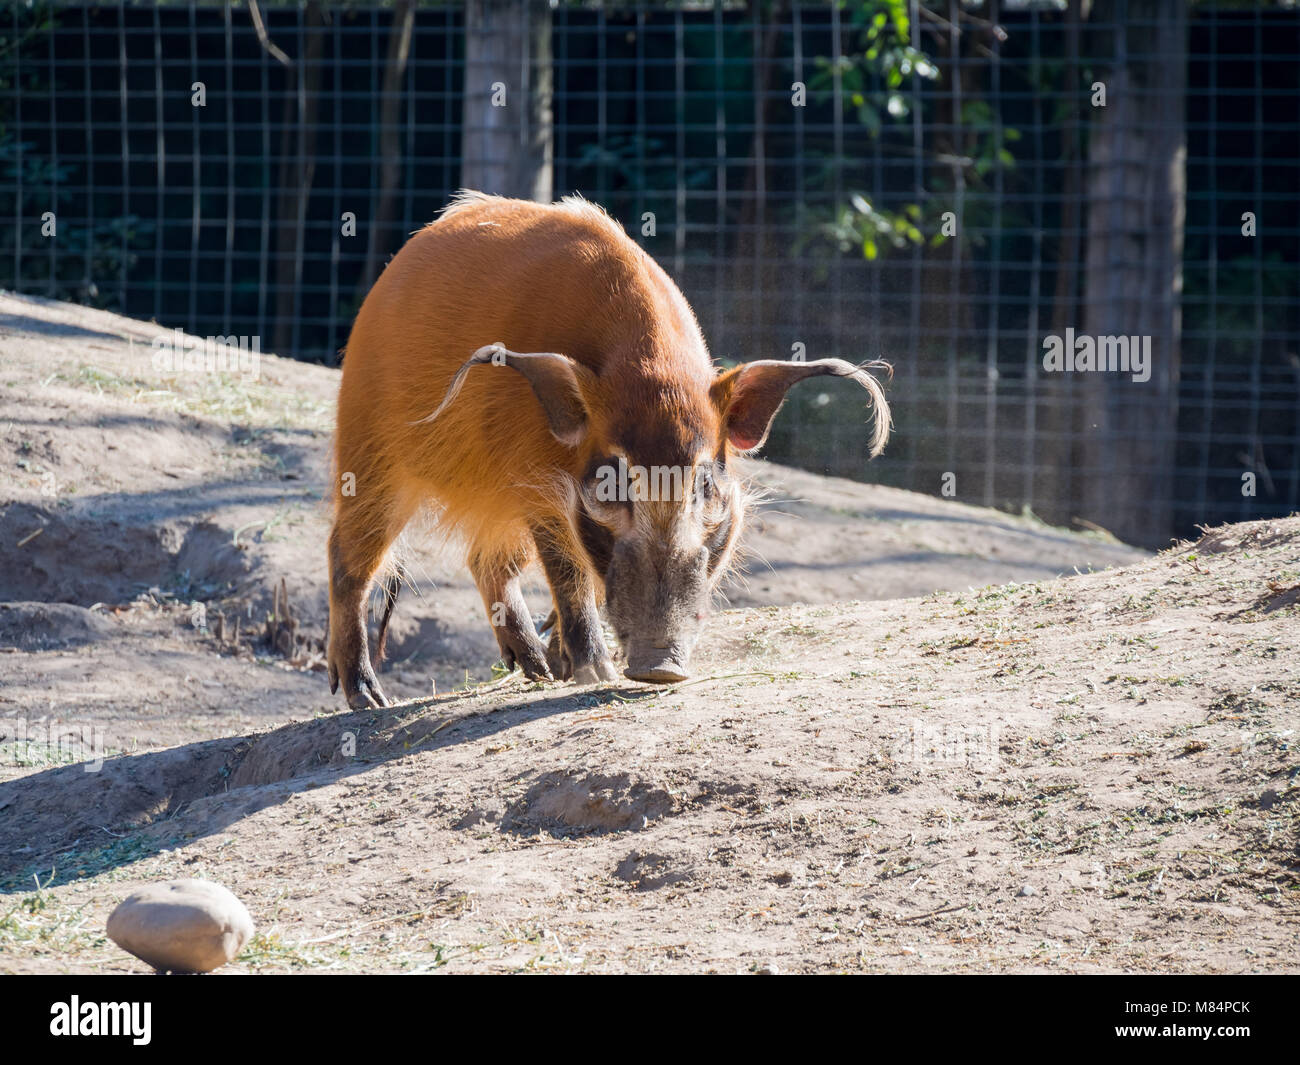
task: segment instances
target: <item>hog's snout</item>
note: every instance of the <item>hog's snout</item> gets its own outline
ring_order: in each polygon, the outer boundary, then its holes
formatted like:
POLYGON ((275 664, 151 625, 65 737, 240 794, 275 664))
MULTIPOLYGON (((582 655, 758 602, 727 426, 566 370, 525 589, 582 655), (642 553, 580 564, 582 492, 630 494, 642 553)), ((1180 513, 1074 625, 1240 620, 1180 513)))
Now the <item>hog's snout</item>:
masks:
POLYGON ((679 682, 688 678, 689 650, 666 639, 633 639, 626 648, 628 665, 625 674, 629 679, 643 682, 664 684, 679 682))
POLYGON ((629 666, 624 675, 633 680, 648 683, 669 684, 685 680, 689 675, 684 668, 668 660, 663 662, 651 665, 629 666))
POLYGON ((632 680, 664 684, 679 682, 689 677, 688 663, 709 608, 708 551, 703 545, 680 547, 679 543, 693 539, 693 531, 686 527, 660 539, 643 536, 626 538, 615 547, 605 580, 606 613, 626 656, 625 676, 632 680))

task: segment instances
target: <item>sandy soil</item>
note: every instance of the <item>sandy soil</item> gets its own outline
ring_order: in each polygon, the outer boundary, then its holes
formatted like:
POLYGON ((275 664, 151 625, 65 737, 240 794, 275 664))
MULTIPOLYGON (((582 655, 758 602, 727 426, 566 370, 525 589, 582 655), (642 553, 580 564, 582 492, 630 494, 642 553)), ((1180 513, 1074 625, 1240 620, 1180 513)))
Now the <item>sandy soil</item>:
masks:
POLYGON ((1300 852, 1297 848, 1300 519, 1227 527, 1158 556, 975 507, 758 464, 752 472, 775 496, 750 538, 757 560, 706 634, 695 680, 663 690, 628 683, 584 688, 490 679, 495 650, 467 575, 416 537, 405 547, 425 594, 402 604, 389 686, 408 701, 384 713, 346 713, 318 670, 324 607, 322 490, 335 371, 263 357, 256 382, 212 374, 161 378, 148 359, 155 328, 100 312, 0 294, 0 459, 8 472, 0 516, 0 847, 0 971, 142 971, 102 936, 106 913, 139 883, 178 875, 216 879, 245 899, 261 931, 230 971, 604 971, 1075 970, 1262 971, 1300 968, 1300 852), (268 625, 273 593, 284 581, 296 623, 268 625), (89 746, 110 752, 97 773, 69 763, 89 746))
MULTIPOLYGON (((18 605, 0 613, 0 699, 0 717, 17 710, 105 728, 116 751, 215 737, 338 707, 310 656, 324 635, 327 595, 323 547, 329 519, 323 502, 337 371, 263 355, 256 381, 234 374, 162 374, 151 366, 156 327, 92 309, 0 293, 0 463, 7 473, 0 499, 0 601, 18 605), (294 655, 268 653, 263 638, 278 582, 284 581, 302 645, 294 655), (224 647, 213 637, 217 615, 225 613, 224 647), (32 604, 63 602, 59 618, 32 604)), ((757 463, 752 472, 771 492, 749 535, 750 562, 725 591, 735 606, 903 597, 1123 564, 1146 556, 1134 548, 960 503, 757 463)), ((490 677, 497 652, 478 595, 454 548, 440 548, 415 527, 401 548, 416 581, 415 596, 405 592, 391 632, 385 688, 398 696, 415 696, 490 677)), ((538 573, 529 598, 540 612, 550 603, 538 573)))

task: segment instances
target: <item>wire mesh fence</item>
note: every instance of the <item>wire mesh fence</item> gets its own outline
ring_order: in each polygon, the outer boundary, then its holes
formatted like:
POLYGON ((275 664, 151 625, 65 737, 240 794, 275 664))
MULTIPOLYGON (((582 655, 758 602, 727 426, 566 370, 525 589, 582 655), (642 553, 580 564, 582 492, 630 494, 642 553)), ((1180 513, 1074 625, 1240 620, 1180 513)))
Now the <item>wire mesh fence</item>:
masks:
POLYGON ((891 361, 897 437, 869 469, 861 398, 851 386, 796 389, 766 452, 810 468, 1107 529, 1152 545, 1203 523, 1287 514, 1300 504, 1300 16, 1291 6, 1186 4, 1171 0, 974 4, 958 2, 563 3, 547 9, 546 39, 510 64, 469 50, 464 4, 261 5, 265 41, 248 6, 192 3, 9 5, 0 22, 0 214, 12 223, 0 253, 0 287, 103 305, 201 336, 257 336, 263 349, 332 364, 376 270, 462 186, 476 129, 466 109, 467 63, 486 65, 487 83, 547 87, 547 176, 556 196, 578 192, 606 207, 684 289, 718 359, 840 356, 891 361), (1096 359, 1115 370, 1087 370, 1089 343, 1096 359))

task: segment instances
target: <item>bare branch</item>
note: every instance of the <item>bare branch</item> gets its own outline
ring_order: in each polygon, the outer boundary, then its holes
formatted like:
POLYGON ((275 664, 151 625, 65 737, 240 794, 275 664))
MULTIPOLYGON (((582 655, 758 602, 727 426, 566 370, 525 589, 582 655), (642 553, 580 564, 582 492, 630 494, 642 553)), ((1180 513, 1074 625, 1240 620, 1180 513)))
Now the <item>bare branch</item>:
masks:
POLYGON ((251 17, 259 40, 262 46, 267 53, 287 67, 293 68, 293 61, 269 39, 258 4, 257 0, 248 0, 251 17))

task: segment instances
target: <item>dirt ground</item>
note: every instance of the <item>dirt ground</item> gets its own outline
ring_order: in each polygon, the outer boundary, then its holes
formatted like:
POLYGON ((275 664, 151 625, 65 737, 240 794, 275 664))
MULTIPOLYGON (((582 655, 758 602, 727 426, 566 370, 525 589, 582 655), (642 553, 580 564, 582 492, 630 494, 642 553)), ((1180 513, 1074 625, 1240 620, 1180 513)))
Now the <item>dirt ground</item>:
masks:
POLYGON ((691 680, 672 687, 537 685, 492 674, 495 647, 473 588, 454 555, 413 534, 403 549, 423 594, 402 602, 385 688, 407 701, 386 712, 347 712, 320 672, 328 428, 338 372, 263 356, 256 381, 229 374, 163 375, 150 364, 155 327, 93 310, 0 294, 0 730, 0 972, 144 971, 103 937, 107 912, 140 883, 190 875, 221 881, 247 903, 260 932, 230 971, 1294 971, 1300 967, 1297 720, 1300 701, 1300 518, 1222 528, 1158 556, 977 507, 755 463, 751 474, 773 494, 749 539, 755 558, 706 633, 691 680), (106 751, 97 772, 73 762, 106 751), (282 586, 294 621, 272 606, 282 586))

